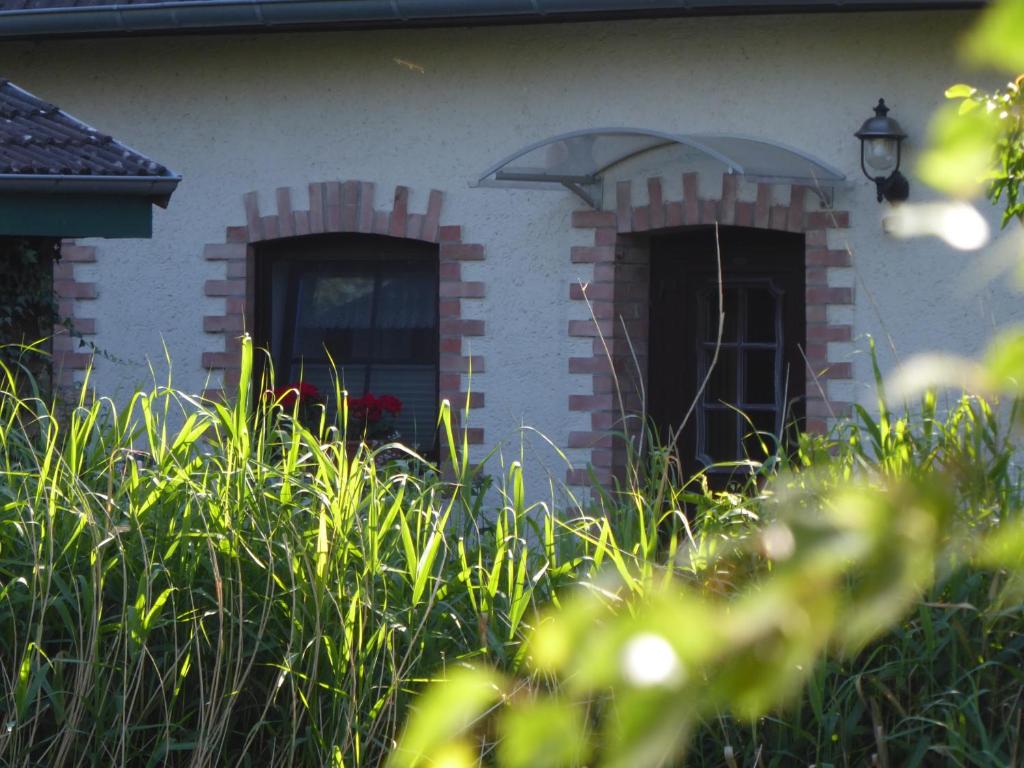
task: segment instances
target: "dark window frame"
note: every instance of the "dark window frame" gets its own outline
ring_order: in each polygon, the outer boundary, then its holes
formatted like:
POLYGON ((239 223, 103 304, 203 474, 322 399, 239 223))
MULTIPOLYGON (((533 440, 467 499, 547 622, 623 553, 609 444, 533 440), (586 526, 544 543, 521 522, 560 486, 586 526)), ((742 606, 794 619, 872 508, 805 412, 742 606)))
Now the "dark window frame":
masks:
MULTIPOLYGON (((388 267, 412 266, 418 271, 429 272, 433 278, 434 302, 433 332, 429 339, 429 363, 418 359, 415 364, 430 364, 434 367, 433 402, 440 403, 440 269, 439 248, 436 244, 386 236, 345 233, 282 238, 252 245, 253 279, 251 293, 255 300, 251 311, 256 345, 268 350, 279 380, 284 369, 281 363, 294 361, 293 345, 295 324, 298 319, 297 288, 301 274, 333 272, 337 274, 363 269, 372 271, 375 281, 373 311, 375 316, 380 279, 388 267), (283 263, 288 267, 288 290, 285 300, 285 315, 291 318, 284 349, 272 349, 271 340, 273 333, 273 302, 272 293, 274 266, 283 263), (317 264, 327 269, 316 270, 317 264)), ((368 386, 374 363, 381 365, 380 356, 365 359, 333 361, 340 367, 347 362, 367 366, 363 386, 368 386)), ((263 381, 266 373, 266 355, 259 355, 254 362, 254 382, 263 381)), ((437 437, 436 430, 432 430, 433 444, 420 446, 429 455, 436 453, 437 437)), ((327 363, 326 354, 313 363, 327 363)))

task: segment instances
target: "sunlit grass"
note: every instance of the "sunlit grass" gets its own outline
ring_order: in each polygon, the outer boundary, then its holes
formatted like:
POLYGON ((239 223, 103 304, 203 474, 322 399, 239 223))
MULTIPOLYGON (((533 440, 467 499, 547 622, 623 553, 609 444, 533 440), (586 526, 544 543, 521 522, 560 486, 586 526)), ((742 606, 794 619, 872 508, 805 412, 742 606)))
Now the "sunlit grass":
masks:
MULTIPOLYGON (((749 477, 723 493, 674 474, 661 486, 671 454, 653 443, 632 454, 631 482, 565 508, 530 502, 528 469, 517 461, 488 478, 489 465, 475 467, 447 403, 440 409, 440 465, 416 456, 381 467, 372 448, 345 441, 344 395, 336 424, 319 411, 287 413, 261 396, 227 403, 200 400, 164 384, 136 394, 124 407, 88 396, 55 411, 33 394, 19 397, 13 370, 1 370, 0 398, 0 766, 126 765, 378 765, 392 752, 411 708, 428 682, 470 661, 524 680, 515 697, 561 689, 554 675, 533 673, 536 648, 527 643, 542 616, 572 611, 579 594, 598 595, 603 614, 586 614, 587 632, 672 580, 715 604, 743 600, 760 578, 779 570, 789 539, 771 536, 783 499, 813 499, 853 481, 880 493, 893 482, 947 480, 956 506, 932 587, 897 600, 898 625, 851 655, 829 654, 803 677, 788 705, 750 723, 723 710, 693 730, 692 765, 724 765, 727 748, 742 765, 861 764, 926 765, 946 759, 964 765, 1010 764, 1020 756, 1021 685, 1020 588, 999 571, 966 566, 973 554, 953 545, 960 530, 984 534, 1019 522, 1022 492, 1010 441, 995 411, 977 399, 957 400, 942 412, 930 398, 911 416, 894 414, 885 401, 824 437, 803 436, 797 449, 750 468, 749 477)), ((571 765, 601 756, 598 744, 551 738, 596 719, 607 701, 597 696, 581 714, 539 705, 508 728, 542 727, 571 765)), ((535 752, 489 733, 450 749, 522 765, 535 752)), ((250 388, 251 349, 246 343, 240 392, 250 388)), ((701 654, 720 652, 712 643, 698 643, 701 654)))
MULTIPOLYGON (((485 655, 512 665, 522 626, 556 574, 569 575, 554 563, 553 522, 536 520, 549 535, 535 550, 527 546, 521 467, 499 484, 507 498, 486 530, 477 527, 481 499, 473 484, 463 439, 444 407, 440 426, 448 465, 441 468, 413 455, 400 466, 378 467, 370 447, 348 445, 338 426, 315 417, 309 425, 262 398, 225 404, 196 399, 164 385, 136 394, 121 411, 110 400, 84 397, 64 415, 16 394, 13 371, 5 370, 0 395, 0 714, 0 765, 376 765, 391 747, 409 699, 428 677, 458 658, 485 655)), ((240 392, 248 391, 252 351, 246 343, 240 392)))

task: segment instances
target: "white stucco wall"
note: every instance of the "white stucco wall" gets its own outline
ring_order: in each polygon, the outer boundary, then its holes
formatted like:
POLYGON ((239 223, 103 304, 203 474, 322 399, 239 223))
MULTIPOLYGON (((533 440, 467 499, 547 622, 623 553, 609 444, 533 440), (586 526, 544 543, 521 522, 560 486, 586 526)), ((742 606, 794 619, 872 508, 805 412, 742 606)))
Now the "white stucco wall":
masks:
MULTIPOLYGON (((908 133, 908 167, 947 85, 969 77, 955 67, 952 44, 972 15, 951 12, 690 19, 546 26, 0 44, 4 76, 184 174, 168 211, 156 210, 151 241, 96 241, 98 261, 81 272, 99 284, 99 297, 80 310, 97 318, 97 345, 127 362, 98 359, 95 380, 101 390, 118 395, 148 377, 147 358, 161 365, 166 342, 178 386, 199 389, 205 380, 199 353, 219 350, 220 340, 202 333, 202 315, 222 313, 222 301, 203 297, 204 280, 223 277, 223 265, 202 260, 203 244, 223 241, 225 226, 244 224, 242 193, 257 189, 269 211, 277 186, 295 187, 299 209, 308 181, 359 179, 377 182, 378 207, 397 183, 411 187, 410 211, 423 211, 431 187, 446 192, 442 224, 462 224, 465 241, 485 244, 487 261, 465 263, 463 279, 487 282, 486 300, 465 302, 464 314, 486 318, 488 335, 472 342, 472 352, 485 355, 487 368, 473 383, 486 394, 487 408, 473 413, 474 424, 485 427, 489 444, 505 439, 517 454, 520 425, 535 426, 563 446, 570 430, 589 428, 588 416, 567 412, 568 394, 588 392, 590 378, 567 375, 567 357, 589 353, 590 340, 566 338, 567 320, 584 317, 581 303, 568 301, 568 283, 590 277, 585 266, 569 263, 570 245, 586 241, 569 223, 577 203, 569 194, 468 188, 467 181, 490 164, 526 143, 568 130, 603 125, 626 125, 682 132, 735 132, 773 139, 801 148, 844 170, 853 184, 837 193, 836 208, 850 211, 853 226, 829 245, 852 247, 855 267, 835 276, 836 284, 855 285, 853 358, 856 383, 833 384, 832 396, 869 400, 870 371, 862 336, 891 337, 900 356, 928 348, 974 352, 996 324, 1024 315, 1020 301, 1006 288, 990 285, 965 287, 964 275, 975 273, 976 257, 953 252, 935 240, 896 242, 883 234, 873 186, 861 176, 855 131, 882 95, 908 133)), ((529 438, 542 459, 561 477, 554 455, 529 438)), ((645 174, 637 172, 633 198, 643 202, 645 174)), ((911 200, 931 196, 911 175, 911 200)), ((659 157, 650 154, 639 167, 659 173, 659 157)), ((893 364, 887 341, 880 343, 885 368, 893 364)))

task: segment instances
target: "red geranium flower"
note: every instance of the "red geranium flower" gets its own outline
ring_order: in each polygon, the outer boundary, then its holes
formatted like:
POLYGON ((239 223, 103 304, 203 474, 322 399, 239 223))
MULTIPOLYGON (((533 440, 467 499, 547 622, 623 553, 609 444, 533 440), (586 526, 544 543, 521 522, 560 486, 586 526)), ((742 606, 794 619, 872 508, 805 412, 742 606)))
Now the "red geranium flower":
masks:
POLYGON ((398 415, 402 409, 402 402, 397 397, 390 395, 384 395, 379 398, 380 407, 392 415, 398 415))
POLYGON ((385 412, 393 416, 401 411, 402 405, 399 399, 390 395, 376 396, 371 393, 366 393, 362 397, 349 399, 348 404, 349 412, 353 419, 369 424, 374 424, 381 420, 385 412))
POLYGON ((313 385, 301 381, 297 383, 278 387, 265 393, 265 398, 274 403, 280 404, 284 409, 289 410, 294 408, 297 398, 300 403, 305 402, 320 402, 320 395, 318 389, 313 385))

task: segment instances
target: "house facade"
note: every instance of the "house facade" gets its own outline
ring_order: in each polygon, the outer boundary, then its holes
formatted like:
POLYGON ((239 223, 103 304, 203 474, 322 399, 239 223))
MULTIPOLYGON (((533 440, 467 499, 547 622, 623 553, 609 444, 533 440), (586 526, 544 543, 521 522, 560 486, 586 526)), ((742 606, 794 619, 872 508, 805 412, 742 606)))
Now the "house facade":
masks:
POLYGON ((468 438, 478 459, 497 446, 511 459, 525 451, 574 485, 586 485, 588 464, 603 482, 622 467, 621 416, 645 409, 667 424, 681 419, 698 382, 709 380, 686 442, 695 462, 747 450, 749 426, 730 406, 743 409, 760 430, 777 433, 792 414, 816 430, 874 396, 866 336, 878 339, 883 369, 917 350, 974 351, 996 326, 1022 315, 1008 287, 979 280, 972 259, 935 239, 895 240, 884 232, 891 209, 862 172, 857 130, 881 95, 907 133, 900 167, 910 180, 910 203, 934 197, 914 176, 914 160, 945 87, 966 77, 955 64, 956 39, 978 11, 960 4, 818 5, 808 13, 768 13, 736 3, 694 10, 674 4, 605 3, 585 13, 562 7, 440 3, 451 15, 425 18, 416 3, 333 3, 368 17, 281 16, 324 3, 164 3, 116 6, 51 3, 44 10, 0 2, 0 50, 5 76, 155 155, 183 176, 172 204, 154 215, 152 240, 69 242, 72 313, 96 345, 94 384, 104 394, 126 395, 169 357, 178 388, 217 391, 236 376, 243 331, 270 348, 279 384, 305 379, 325 386, 329 352, 353 393, 393 394, 404 400, 401 433, 425 445, 439 399, 469 404, 468 438), (718 251, 726 279, 724 296, 717 295, 718 251), (582 170, 569 168, 584 150, 592 163, 582 170), (263 17, 228 17, 243 6, 263 17), (533 153, 500 165, 535 142, 533 153))

